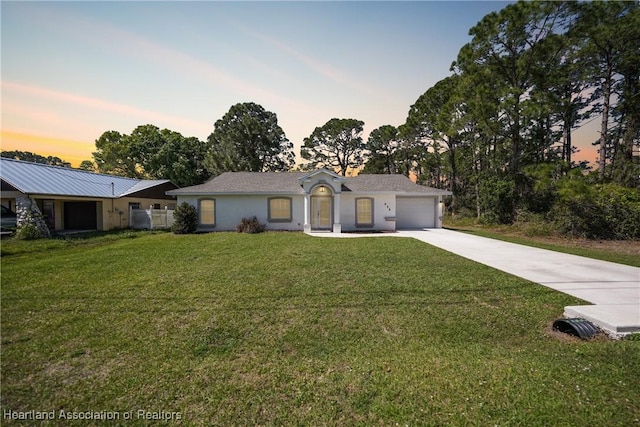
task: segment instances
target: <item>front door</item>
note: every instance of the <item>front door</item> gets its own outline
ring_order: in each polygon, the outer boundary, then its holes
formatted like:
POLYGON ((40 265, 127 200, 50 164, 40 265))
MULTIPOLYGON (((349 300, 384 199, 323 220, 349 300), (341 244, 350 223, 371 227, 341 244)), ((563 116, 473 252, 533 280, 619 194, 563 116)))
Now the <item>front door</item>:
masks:
POLYGON ((332 197, 311 197, 311 228, 318 230, 332 230, 332 197))

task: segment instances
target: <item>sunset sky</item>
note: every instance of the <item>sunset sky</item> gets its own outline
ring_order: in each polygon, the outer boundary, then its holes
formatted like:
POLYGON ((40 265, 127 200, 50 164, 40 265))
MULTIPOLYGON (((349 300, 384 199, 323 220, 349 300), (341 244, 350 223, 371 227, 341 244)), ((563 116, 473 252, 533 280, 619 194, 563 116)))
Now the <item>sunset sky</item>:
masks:
MULTIPOLYGON (((97 138, 108 129, 129 134, 136 126, 149 123, 204 140, 213 130, 213 124, 238 102, 254 102, 277 114, 279 123, 295 147, 297 157, 304 137, 333 117, 364 120, 365 135, 383 124, 400 125, 405 121, 410 105, 436 82, 450 75, 450 66, 462 46, 469 41, 468 30, 484 16, 505 6, 506 2, 66 2, 1 2, 1 110, 2 150, 20 150, 61 157, 76 166, 83 160, 90 159, 97 138)), ((599 136, 593 122, 573 135, 581 150, 573 159, 594 159, 592 142, 599 136)))

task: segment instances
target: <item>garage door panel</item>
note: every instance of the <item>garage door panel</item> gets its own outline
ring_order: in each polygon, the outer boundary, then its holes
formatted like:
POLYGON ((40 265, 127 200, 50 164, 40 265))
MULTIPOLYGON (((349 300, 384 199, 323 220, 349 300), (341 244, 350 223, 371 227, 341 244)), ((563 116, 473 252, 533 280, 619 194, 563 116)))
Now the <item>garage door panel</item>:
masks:
POLYGON ((396 216, 397 218, 396 229, 408 229, 431 228, 435 228, 435 213, 436 199, 433 197, 397 197, 396 202, 396 216))

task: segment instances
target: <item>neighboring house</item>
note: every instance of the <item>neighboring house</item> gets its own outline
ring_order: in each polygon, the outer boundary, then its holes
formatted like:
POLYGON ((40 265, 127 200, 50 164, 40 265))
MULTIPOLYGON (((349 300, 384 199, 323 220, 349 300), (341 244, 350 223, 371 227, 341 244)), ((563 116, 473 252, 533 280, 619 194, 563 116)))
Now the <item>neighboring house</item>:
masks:
POLYGON ((226 172, 203 184, 169 191, 168 195, 177 196, 177 203, 187 202, 199 209, 199 231, 214 230, 234 230, 243 217, 249 218, 254 216, 272 230, 335 231, 391 231, 402 229, 439 228, 442 224, 442 196, 453 194, 448 191, 417 185, 403 175, 374 175, 364 174, 353 177, 344 177, 324 169, 311 172, 226 172))
POLYGON ((4 158, 0 158, 1 198, 2 205, 17 213, 20 219, 20 212, 35 202, 49 229, 53 231, 72 230, 106 230, 129 227, 129 209, 148 209, 152 206, 157 209, 174 208, 176 203, 174 197, 166 195, 167 191, 177 189, 176 185, 167 180, 141 180, 101 174, 80 170, 27 162, 4 158))

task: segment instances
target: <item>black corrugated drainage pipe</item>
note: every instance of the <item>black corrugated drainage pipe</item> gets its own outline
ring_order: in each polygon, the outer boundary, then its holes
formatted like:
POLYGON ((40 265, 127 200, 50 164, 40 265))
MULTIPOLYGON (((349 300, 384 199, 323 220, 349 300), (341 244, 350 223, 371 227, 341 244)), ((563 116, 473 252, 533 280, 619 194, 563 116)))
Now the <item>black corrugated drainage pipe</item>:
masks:
POLYGON ((576 336, 582 339, 589 339, 598 334, 599 330, 593 323, 583 318, 562 318, 554 321, 552 329, 565 333, 576 336))

